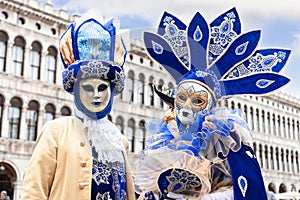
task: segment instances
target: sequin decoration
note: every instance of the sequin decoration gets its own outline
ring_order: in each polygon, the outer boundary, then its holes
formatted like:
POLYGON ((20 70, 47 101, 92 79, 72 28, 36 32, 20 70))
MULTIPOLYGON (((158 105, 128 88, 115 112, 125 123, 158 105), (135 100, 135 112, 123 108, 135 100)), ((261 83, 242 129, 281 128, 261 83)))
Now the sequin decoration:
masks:
MULTIPOLYGON (((166 170, 169 171, 171 170, 170 175, 169 175, 165 177, 168 183, 167 190, 176 193, 181 193, 190 192, 192 193, 201 189, 202 185, 201 180, 195 174, 183 169, 177 169, 176 168, 172 169, 166 170)), ((162 174, 161 174, 162 176, 164 175, 162 174)))
POLYGON ((261 79, 256 82, 256 86, 260 88, 266 88, 270 86, 270 85, 276 81, 273 80, 261 79))
POLYGON ((156 54, 162 54, 163 50, 163 47, 157 43, 153 41, 152 42, 153 49, 156 54))
POLYGON ((199 26, 198 25, 193 35, 193 39, 198 42, 202 39, 203 35, 201 31, 199 26))
POLYGON ((248 189, 248 184, 247 179, 243 176, 242 175, 238 177, 238 184, 240 189, 243 196, 244 197, 245 197, 247 189, 248 189))

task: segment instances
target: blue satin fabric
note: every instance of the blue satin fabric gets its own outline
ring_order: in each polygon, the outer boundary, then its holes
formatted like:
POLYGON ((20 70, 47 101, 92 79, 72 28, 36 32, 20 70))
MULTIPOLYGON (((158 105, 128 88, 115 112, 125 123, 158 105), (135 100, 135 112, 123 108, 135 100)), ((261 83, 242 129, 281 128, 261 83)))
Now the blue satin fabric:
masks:
POLYGON ((237 152, 230 151, 227 157, 228 162, 231 170, 232 178, 234 193, 234 200, 267 200, 267 196, 261 172, 260 167, 252 149, 252 148, 243 144, 241 149, 237 152), (244 177, 241 179, 238 177, 244 177))

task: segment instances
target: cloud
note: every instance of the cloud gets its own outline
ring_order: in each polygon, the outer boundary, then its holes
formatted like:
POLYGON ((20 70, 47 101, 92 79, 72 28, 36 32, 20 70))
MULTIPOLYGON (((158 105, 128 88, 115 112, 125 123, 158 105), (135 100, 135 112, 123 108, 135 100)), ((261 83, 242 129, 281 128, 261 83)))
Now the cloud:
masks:
POLYGON ((293 53, 296 54, 294 55, 299 57, 300 55, 300 29, 299 27, 299 32, 295 33, 294 36, 294 40, 292 46, 292 47, 294 51, 293 53))

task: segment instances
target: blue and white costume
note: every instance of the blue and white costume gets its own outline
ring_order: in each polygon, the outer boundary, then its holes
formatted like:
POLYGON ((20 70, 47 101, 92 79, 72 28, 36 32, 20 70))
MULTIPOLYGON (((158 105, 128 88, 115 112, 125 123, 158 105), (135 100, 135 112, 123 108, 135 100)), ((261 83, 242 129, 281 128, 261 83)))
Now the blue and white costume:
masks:
MULTIPOLYGON (((210 199, 209 194, 216 190, 212 182, 221 177, 216 177, 213 168, 223 163, 227 163, 229 167, 228 171, 219 168, 223 173, 221 180, 231 179, 234 199, 238 200, 243 199, 267 199, 265 188, 259 165, 252 149, 252 136, 241 111, 217 107, 218 101, 227 96, 246 94, 256 95, 269 93, 287 84, 290 80, 279 73, 286 63, 290 54, 290 50, 282 49, 256 49, 261 35, 260 29, 241 34, 241 25, 237 10, 233 8, 217 17, 212 23, 208 24, 200 13, 196 13, 188 26, 174 16, 166 12, 162 16, 157 33, 145 32, 143 38, 148 54, 169 72, 177 82, 177 86, 174 97, 165 95, 155 89, 158 95, 173 108, 162 121, 153 120, 147 123, 147 128, 153 135, 150 139, 147 147, 143 152, 142 159, 140 163, 140 172, 136 175, 138 189, 141 194, 140 199, 210 199)), ((222 194, 229 196, 227 190, 222 194)))

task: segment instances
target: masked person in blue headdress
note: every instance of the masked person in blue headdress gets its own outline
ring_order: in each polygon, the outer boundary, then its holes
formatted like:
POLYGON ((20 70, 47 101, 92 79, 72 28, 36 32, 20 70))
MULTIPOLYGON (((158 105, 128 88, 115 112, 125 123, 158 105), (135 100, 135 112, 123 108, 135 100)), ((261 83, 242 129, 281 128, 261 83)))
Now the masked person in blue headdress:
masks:
POLYGON ((152 120, 146 124, 147 129, 152 135, 145 150, 143 151, 136 175, 136 190, 140 195, 140 199, 176 199, 205 200, 220 199, 251 200, 255 199, 266 200, 267 196, 260 168, 252 148, 252 135, 242 112, 238 108, 234 110, 218 106, 219 101, 229 96, 249 94, 254 95, 266 94, 275 90, 288 83, 289 79, 279 74, 286 63, 291 50, 279 49, 256 49, 261 35, 259 29, 241 34, 241 25, 237 11, 233 8, 218 17, 209 25, 200 13, 196 13, 188 26, 174 16, 166 12, 162 16, 157 33, 145 32, 143 37, 146 49, 149 55, 158 62, 170 73, 177 83, 174 94, 170 96, 156 90, 157 94, 167 103, 171 106, 163 120, 152 120))
POLYGON ((74 95, 75 111, 75 116, 59 118, 45 124, 37 139, 35 149, 29 163, 24 179, 21 199, 39 200, 44 199, 54 200, 63 199, 81 200, 98 199, 126 199, 131 200, 135 199, 132 177, 130 172, 127 157, 128 142, 116 126, 107 119, 113 105, 113 96, 123 91, 125 76, 123 70, 123 65, 125 61, 126 51, 121 38, 117 33, 117 28, 112 20, 104 25, 94 19, 88 19, 79 24, 71 23, 60 39, 60 53, 65 68, 63 72, 63 85, 65 90, 74 95))

